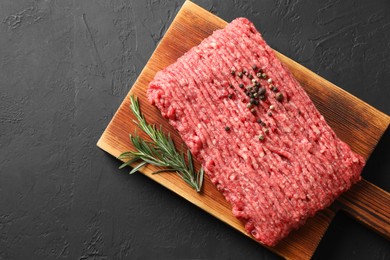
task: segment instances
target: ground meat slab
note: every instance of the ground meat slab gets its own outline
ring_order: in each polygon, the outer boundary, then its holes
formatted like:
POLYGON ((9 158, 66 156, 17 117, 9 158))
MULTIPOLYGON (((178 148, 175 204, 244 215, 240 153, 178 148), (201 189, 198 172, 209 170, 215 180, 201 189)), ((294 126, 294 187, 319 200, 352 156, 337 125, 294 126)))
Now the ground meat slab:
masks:
POLYGON ((221 30, 218 30, 182 56, 173 64, 156 74, 148 89, 148 98, 151 103, 158 107, 162 114, 178 132, 195 157, 202 163, 206 173, 214 184, 232 206, 233 214, 243 222, 247 231, 257 240, 266 245, 273 246, 292 231, 305 223, 306 219, 328 206, 340 195, 360 179, 360 174, 365 163, 363 158, 351 151, 350 147, 338 138, 314 105, 300 85, 278 59, 251 22, 244 18, 237 18, 221 30))

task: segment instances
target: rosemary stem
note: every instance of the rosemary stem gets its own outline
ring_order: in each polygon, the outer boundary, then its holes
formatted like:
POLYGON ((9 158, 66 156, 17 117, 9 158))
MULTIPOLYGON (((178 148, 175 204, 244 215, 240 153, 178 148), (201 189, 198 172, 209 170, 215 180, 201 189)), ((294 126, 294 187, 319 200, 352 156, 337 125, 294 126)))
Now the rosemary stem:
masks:
POLYGON ((131 174, 135 172, 144 166, 150 164, 167 168, 166 170, 160 170, 153 173, 158 173, 170 171, 174 171, 180 177, 188 184, 198 192, 200 192, 202 187, 204 171, 202 167, 199 172, 195 172, 192 160, 192 156, 189 150, 187 150, 187 163, 184 154, 177 151, 173 141, 169 134, 167 135, 162 132, 162 127, 158 128, 147 123, 144 116, 141 112, 138 98, 130 95, 130 108, 137 120, 134 120, 138 127, 151 138, 152 142, 143 140, 137 135, 130 135, 130 140, 137 151, 128 151, 121 154, 118 158, 123 159, 129 159, 119 167, 121 168, 137 161, 142 161, 132 169, 131 174))

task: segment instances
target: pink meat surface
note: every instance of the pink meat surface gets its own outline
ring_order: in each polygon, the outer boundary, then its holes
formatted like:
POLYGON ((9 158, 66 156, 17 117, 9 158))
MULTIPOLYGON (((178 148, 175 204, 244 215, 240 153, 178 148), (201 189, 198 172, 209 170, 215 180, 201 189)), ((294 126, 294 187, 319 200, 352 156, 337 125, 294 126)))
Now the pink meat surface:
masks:
POLYGON ((330 205, 340 194, 348 189, 360 179, 360 174, 365 163, 363 158, 351 151, 350 147, 338 138, 297 81, 278 59, 251 22, 244 18, 238 18, 187 52, 174 63, 158 73, 150 84, 147 92, 149 101, 160 109, 161 113, 176 129, 195 157, 202 163, 206 173, 233 208, 233 214, 243 222, 247 231, 257 240, 268 246, 274 245, 292 231, 305 223, 306 219, 330 205))

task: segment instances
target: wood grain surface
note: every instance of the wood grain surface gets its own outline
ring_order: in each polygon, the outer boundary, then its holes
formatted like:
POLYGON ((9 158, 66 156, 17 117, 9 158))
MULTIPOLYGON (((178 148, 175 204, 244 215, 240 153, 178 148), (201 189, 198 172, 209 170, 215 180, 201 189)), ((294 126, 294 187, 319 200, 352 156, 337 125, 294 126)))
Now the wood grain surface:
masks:
MULTIPOLYGON (((163 38, 101 137, 97 144, 100 148, 116 157, 123 152, 132 149, 129 139, 129 133, 134 133, 136 126, 132 121, 133 117, 129 108, 129 95, 136 95, 140 100, 141 109, 149 123, 161 124, 164 131, 171 134, 176 144, 184 143, 177 133, 160 114, 158 110, 149 104, 146 98, 146 90, 155 73, 172 63, 192 47, 198 44, 215 30, 225 27, 226 22, 189 1, 186 1, 163 38)), ((307 92, 328 123, 342 140, 349 144, 354 151, 368 158, 388 126, 390 121, 388 116, 348 93, 283 55, 277 52, 277 56, 291 71, 307 92)), ((269 249, 287 259, 308 259, 312 256, 335 214, 336 210, 342 209, 385 236, 389 237, 389 194, 366 181, 362 181, 341 197, 333 207, 322 211, 308 221, 302 228, 293 232, 276 246, 269 249)), ((232 215, 230 206, 206 176, 202 193, 197 193, 187 185, 176 175, 167 173, 154 175, 150 174, 157 169, 151 165, 141 169, 142 173, 249 237, 246 233, 243 224, 232 215)), ((195 162, 197 169, 200 163, 195 162)))

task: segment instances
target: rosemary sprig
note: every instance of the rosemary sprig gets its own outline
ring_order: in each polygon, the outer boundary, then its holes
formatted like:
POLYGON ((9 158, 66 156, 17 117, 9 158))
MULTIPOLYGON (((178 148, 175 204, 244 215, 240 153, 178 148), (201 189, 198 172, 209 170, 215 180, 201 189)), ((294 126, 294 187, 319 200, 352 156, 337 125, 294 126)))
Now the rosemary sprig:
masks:
POLYGON ((204 171, 202 167, 199 172, 195 172, 191 153, 188 149, 186 155, 187 153, 188 166, 185 160, 185 156, 183 152, 178 152, 175 147, 172 139, 169 134, 165 135, 162 130, 161 125, 159 129, 154 125, 148 124, 140 110, 138 98, 130 95, 130 109, 137 119, 137 121, 133 120, 141 130, 145 132, 150 137, 152 141, 148 141, 144 140, 137 135, 130 134, 130 139, 137 151, 128 151, 121 154, 117 159, 129 159, 119 167, 120 169, 133 163, 138 161, 142 161, 130 171, 131 175, 147 164, 151 164, 156 166, 160 166, 166 168, 155 172, 153 174, 164 172, 175 172, 187 183, 198 192, 200 192, 203 182, 204 171))

